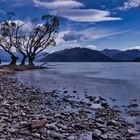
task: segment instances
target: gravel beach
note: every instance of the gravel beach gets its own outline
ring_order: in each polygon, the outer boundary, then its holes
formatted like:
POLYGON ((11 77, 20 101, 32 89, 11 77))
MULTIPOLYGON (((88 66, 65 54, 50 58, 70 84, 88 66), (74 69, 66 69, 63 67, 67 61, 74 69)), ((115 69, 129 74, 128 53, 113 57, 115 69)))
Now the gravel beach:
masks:
POLYGON ((105 99, 101 97, 100 98, 94 97, 86 97, 89 101, 89 103, 84 102, 80 101, 71 100, 72 97, 64 94, 59 95, 55 90, 49 93, 43 92, 39 89, 34 89, 36 88, 26 86, 17 81, 10 77, 15 73, 8 69, 4 68, 0 70, 0 131, 0 140, 140 140, 140 133, 134 131, 133 129, 134 125, 129 123, 123 118, 120 116, 119 111, 114 109, 110 107, 105 99), (101 106, 97 108, 92 106, 91 102, 97 103, 101 106))

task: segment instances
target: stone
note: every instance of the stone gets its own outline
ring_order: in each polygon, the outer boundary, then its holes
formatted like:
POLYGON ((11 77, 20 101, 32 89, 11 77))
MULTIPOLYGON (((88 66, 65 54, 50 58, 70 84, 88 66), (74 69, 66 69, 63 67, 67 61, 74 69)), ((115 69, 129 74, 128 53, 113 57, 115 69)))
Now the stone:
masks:
POLYGON ((66 130, 67 128, 67 126, 66 125, 58 124, 57 125, 58 127, 63 129, 66 130))
MULTIPOLYGON (((119 110, 114 110, 114 108, 108 106, 107 100, 101 97, 97 98, 93 96, 90 97, 86 96, 85 97, 92 102, 85 102, 84 98, 81 102, 75 97, 65 94, 61 94, 62 91, 52 92, 47 93, 33 87, 27 87, 23 84, 11 78, 10 80, 8 75, 6 79, 7 73, 2 74, 0 69, 0 102, 1 100, 0 109, 0 140, 13 139, 20 140, 31 139, 40 140, 40 139, 44 140, 48 139, 53 140, 66 140, 64 139, 73 140, 107 140, 124 140, 128 139, 133 140, 139 140, 137 133, 139 133, 137 130, 135 134, 131 129, 134 127, 127 122, 123 120, 121 116, 119 110), (99 102, 100 107, 93 108, 94 102, 99 102), (69 107, 73 109, 69 111, 69 107), (66 110, 62 110, 65 108, 66 106, 66 110)), ((130 110, 130 115, 139 114, 140 111, 130 110)), ((136 107, 136 104, 130 104, 131 107, 136 107)), ((129 111, 128 107, 126 111, 129 111)))
POLYGON ((108 138, 107 134, 102 134, 101 137, 103 140, 107 140, 108 138))
POLYGON ((135 108, 138 107, 138 104, 131 104, 127 107, 131 108, 131 107, 135 108))
POLYGON ((101 134, 101 131, 97 129, 96 129, 92 132, 92 136, 93 140, 95 138, 100 138, 101 134))
POLYGON ((88 133, 84 133, 80 135, 80 140, 93 140, 92 137, 92 132, 86 132, 88 133))
POLYGON ((105 101, 103 102, 101 102, 101 106, 106 108, 107 107, 109 106, 107 102, 105 101))
POLYGON ((51 131, 48 132, 49 136, 52 136, 50 137, 54 138, 54 140, 57 139, 61 140, 65 139, 65 136, 59 133, 51 131))
POLYGON ((57 122, 56 122, 49 124, 47 123, 45 126, 46 128, 51 129, 56 129, 56 126, 57 122))
POLYGON ((33 133, 32 135, 36 138, 40 138, 40 134, 38 133, 33 133))
POLYGON ((33 129, 39 129, 43 127, 45 127, 45 126, 47 122, 47 120, 45 119, 41 120, 38 120, 32 121, 31 125, 30 123, 30 128, 33 129))
POLYGON ((100 118, 97 118, 95 121, 101 124, 102 124, 106 123, 100 118))
POLYGON ((15 133, 17 130, 18 129, 10 128, 6 130, 11 133, 15 133))
POLYGON ((68 136, 68 138, 66 139, 71 140, 77 140, 77 137, 72 135, 73 136, 68 136))
POLYGON ((127 130, 129 135, 134 135, 134 134, 133 130, 127 129, 129 130, 127 130))
POLYGON ((130 140, 140 140, 140 137, 136 137, 138 136, 134 137, 136 136, 132 137, 131 136, 130 140))

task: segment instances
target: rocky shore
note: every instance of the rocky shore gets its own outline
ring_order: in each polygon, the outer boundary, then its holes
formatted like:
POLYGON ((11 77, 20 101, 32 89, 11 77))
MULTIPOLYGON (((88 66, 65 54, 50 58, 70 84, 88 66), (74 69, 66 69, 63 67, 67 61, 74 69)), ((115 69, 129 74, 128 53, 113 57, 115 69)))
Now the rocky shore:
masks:
POLYGON ((45 92, 41 92, 40 89, 36 89, 32 87, 28 87, 9 77, 14 73, 11 70, 4 68, 0 70, 0 131, 0 140, 140 140, 140 134, 133 130, 134 125, 129 123, 123 118, 119 115, 119 110, 109 107, 107 102, 104 98, 100 97, 100 98, 86 96, 87 99, 89 99, 89 104, 83 101, 79 101, 71 100, 70 96, 63 94, 60 95, 57 91, 53 91, 50 93, 45 92), (96 108, 92 106, 91 102, 97 103, 101 106, 96 108))

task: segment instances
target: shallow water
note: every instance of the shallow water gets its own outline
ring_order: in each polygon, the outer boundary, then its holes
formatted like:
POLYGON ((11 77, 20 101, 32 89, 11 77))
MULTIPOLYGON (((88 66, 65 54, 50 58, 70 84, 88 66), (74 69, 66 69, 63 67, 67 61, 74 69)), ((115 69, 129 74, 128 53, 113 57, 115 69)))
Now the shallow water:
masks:
POLYGON ((32 85, 38 88, 44 89, 44 90, 50 92, 48 91, 56 90, 61 94, 66 94, 70 95, 75 96, 75 99, 87 101, 90 101, 85 98, 85 94, 93 96, 102 96, 106 98, 111 106, 116 105, 117 105, 122 112, 128 120, 132 121, 131 122, 140 120, 140 117, 136 116, 137 117, 128 117, 128 116, 124 110, 127 109, 128 112, 129 108, 124 107, 122 106, 127 106, 131 103, 135 103, 139 104, 139 108, 135 108, 129 109, 132 110, 140 110, 140 63, 48 63, 49 69, 45 69, 30 71, 20 72, 16 74, 16 78, 20 81, 29 85, 32 85), (118 99, 114 102, 110 99, 118 99), (136 99, 138 101, 133 102, 132 99, 136 99))
POLYGON ((84 95, 86 91, 91 95, 95 95, 99 96, 103 95, 107 97, 111 97, 117 99, 124 103, 123 104, 127 103, 130 99, 140 99, 140 63, 49 63, 49 69, 37 70, 31 71, 21 72, 17 74, 17 78, 21 81, 29 84, 32 85, 43 88, 48 91, 55 90, 62 91, 68 90, 69 92, 76 91, 78 92, 76 94, 80 96, 84 95))

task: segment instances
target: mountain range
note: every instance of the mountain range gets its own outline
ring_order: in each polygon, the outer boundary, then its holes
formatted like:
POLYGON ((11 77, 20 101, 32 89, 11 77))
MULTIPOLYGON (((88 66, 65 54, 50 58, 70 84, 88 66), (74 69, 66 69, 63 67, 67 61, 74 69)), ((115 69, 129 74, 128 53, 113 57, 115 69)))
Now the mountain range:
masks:
POLYGON ((116 61, 133 61, 138 58, 140 58, 140 50, 136 49, 122 51, 113 49, 112 50, 106 49, 105 49, 101 51, 102 53, 103 54, 111 58, 116 61))
MULTIPOLYGON (((36 59, 37 62, 134 62, 139 62, 140 60, 140 50, 136 49, 131 50, 127 50, 123 51, 115 49, 105 49, 101 51, 88 49, 89 48, 78 48, 79 47, 75 48, 67 49, 59 51, 49 54, 44 52, 39 55, 36 59)), ((4 51, 0 49, 0 58, 2 62, 9 62, 10 60, 10 56, 4 51)), ((19 58, 20 60, 22 56, 19 53, 19 58)))
POLYGON ((127 50, 123 51, 114 49, 105 49, 101 51, 93 50, 86 48, 70 48, 72 49, 67 49, 50 54, 42 59, 41 61, 46 62, 46 61, 49 62, 121 62, 130 61, 130 62, 134 61, 138 62, 138 61, 140 57, 140 50, 136 49, 132 50, 127 50))
POLYGON ((101 53, 100 51, 88 49, 86 48, 73 48, 71 49, 66 49, 61 51, 55 52, 51 54, 50 54, 46 57, 41 60, 44 62, 46 61, 51 62, 108 62, 113 60, 109 57, 101 53))

